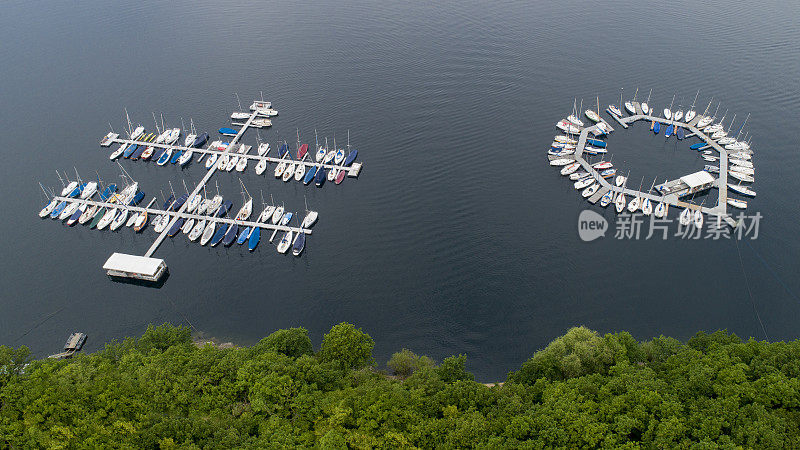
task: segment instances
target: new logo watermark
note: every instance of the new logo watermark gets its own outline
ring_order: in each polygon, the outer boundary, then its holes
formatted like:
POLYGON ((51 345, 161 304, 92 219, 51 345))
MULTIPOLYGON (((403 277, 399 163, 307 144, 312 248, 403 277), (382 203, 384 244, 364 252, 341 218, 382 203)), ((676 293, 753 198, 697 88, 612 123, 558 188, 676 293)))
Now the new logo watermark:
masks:
MULTIPOLYGON (((644 240, 657 239, 666 240, 671 236, 683 239, 709 239, 714 240, 734 238, 740 240, 747 238, 754 240, 758 238, 761 219, 764 218, 759 211, 749 216, 741 213, 733 218, 737 225, 733 229, 719 218, 709 217, 701 223, 691 220, 686 224, 681 224, 679 219, 658 218, 653 215, 647 216, 641 213, 633 213, 624 212, 615 216, 614 231, 614 238, 620 240, 644 240)), ((595 211, 585 210, 580 213, 578 220, 578 233, 581 240, 589 242, 605 236, 610 227, 606 218, 595 211)))
POLYGON ((596 212, 591 210, 585 210, 580 213, 578 221, 578 232, 580 239, 586 242, 589 242, 604 236, 609 227, 608 222, 603 216, 596 212))

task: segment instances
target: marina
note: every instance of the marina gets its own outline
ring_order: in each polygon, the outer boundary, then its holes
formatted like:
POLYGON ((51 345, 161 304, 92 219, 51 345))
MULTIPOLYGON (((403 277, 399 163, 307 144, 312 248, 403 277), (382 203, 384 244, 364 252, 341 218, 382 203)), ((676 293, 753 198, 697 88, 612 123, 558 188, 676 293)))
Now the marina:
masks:
MULTIPOLYGON (((307 210, 304 218, 277 205, 267 206, 257 220, 248 220, 252 212, 252 195, 245 201, 236 217, 227 217, 233 204, 218 195, 212 200, 204 197, 206 186, 218 170, 244 172, 248 161, 255 159, 257 175, 263 174, 269 163, 275 164, 275 177, 286 181, 293 179, 309 184, 312 180, 320 188, 327 179, 339 185, 346 176, 357 178, 363 167, 361 162, 355 162, 359 151, 350 149, 348 132, 348 154, 334 145, 332 151, 316 142, 315 162, 307 144, 300 145, 299 133, 295 161, 285 141, 278 148, 278 157, 268 156, 270 145, 259 142, 257 155, 249 154, 252 146, 238 143, 249 128, 271 126, 272 122, 264 118, 278 115, 269 102, 253 101, 249 113, 240 112, 230 115, 238 129, 224 127, 219 129, 220 134, 231 138, 228 142, 214 141, 206 148, 199 148, 208 141, 208 134, 197 135, 193 124, 182 146, 176 143, 181 135, 181 128, 155 127, 159 133, 147 133, 141 124, 134 129, 128 117, 128 139, 112 131, 100 140, 101 147, 120 146, 109 155, 110 159, 152 160, 159 165, 180 162, 181 168, 198 156, 198 162, 207 157, 206 172, 200 181, 183 195, 177 196, 173 193, 160 209, 152 208, 155 198, 145 207, 137 206, 146 195, 138 190, 138 183, 130 183, 120 194, 116 194, 116 185, 110 185, 101 193, 99 201, 93 200, 99 182, 80 183, 80 179, 67 183, 59 176, 64 187, 59 195, 51 193, 49 202, 38 215, 67 221, 67 225, 82 224, 101 230, 107 227, 113 232, 125 224, 139 234, 147 225, 150 217, 155 217, 153 229, 159 234, 143 256, 114 252, 102 267, 110 277, 157 283, 169 271, 163 259, 152 257, 167 237, 174 237, 181 231, 192 241, 215 246, 221 242, 227 247, 236 242, 240 245, 246 244, 251 253, 258 246, 262 232, 270 233, 269 242, 273 242, 279 232, 283 233, 277 244, 278 253, 287 253, 291 247, 293 255, 300 256, 318 216, 316 212, 307 210), (207 214, 198 213, 202 201, 208 208, 207 214), (296 218, 299 226, 291 226, 291 221, 296 218)), ((244 198, 246 190, 242 184, 244 198)))
MULTIPOLYGON (((728 190, 747 196, 754 196, 755 192, 743 186, 729 184, 729 174, 740 181, 753 182, 752 162, 735 159, 740 162, 729 167, 729 155, 752 155, 749 143, 728 137, 722 125, 723 118, 718 124, 714 124, 715 117, 699 114, 692 110, 688 121, 681 123, 682 111, 678 110, 673 117, 670 108, 664 108, 665 118, 654 115, 655 108, 650 108, 646 114, 640 102, 625 102, 625 109, 629 114, 625 116, 620 107, 610 105, 606 111, 624 130, 638 120, 650 121, 652 132, 658 134, 661 127, 666 128, 665 135, 668 139, 673 132, 679 140, 695 136, 703 142, 692 145, 690 149, 699 151, 710 149, 718 153, 719 166, 705 166, 704 170, 688 174, 677 179, 653 186, 647 191, 625 187, 626 176, 622 183, 612 183, 603 176, 604 170, 610 170, 613 165, 607 161, 591 164, 586 158, 598 154, 597 150, 600 146, 605 151, 605 143, 596 141, 598 136, 604 136, 611 132, 598 120, 599 116, 594 110, 587 110, 586 115, 598 123, 583 128, 575 110, 571 116, 557 123, 557 128, 565 132, 565 136, 557 136, 548 153, 549 165, 560 167, 577 163, 579 166, 570 167, 570 171, 562 171, 562 175, 573 173, 579 167, 587 174, 575 184, 576 189, 580 189, 589 202, 594 204, 607 195, 611 201, 605 202, 605 206, 616 200, 625 201, 625 196, 631 196, 631 204, 626 206, 631 213, 641 208, 647 216, 651 213, 651 204, 672 206, 715 217, 732 227, 738 225, 727 209, 729 205, 739 209, 746 208, 747 203, 739 199, 729 199, 728 190), (707 191, 716 187, 719 193, 716 205, 706 206, 687 202, 683 198, 707 191), (573 140, 577 142, 573 150, 566 151, 562 141, 573 140), (685 134, 684 130, 689 130, 690 134, 685 134)), ((738 130, 740 135, 747 118, 738 130)), ((702 224, 702 219, 696 219, 696 224, 702 224)), ((713 159, 706 152, 705 159, 713 159)), ((617 211, 625 209, 618 206, 617 211)))

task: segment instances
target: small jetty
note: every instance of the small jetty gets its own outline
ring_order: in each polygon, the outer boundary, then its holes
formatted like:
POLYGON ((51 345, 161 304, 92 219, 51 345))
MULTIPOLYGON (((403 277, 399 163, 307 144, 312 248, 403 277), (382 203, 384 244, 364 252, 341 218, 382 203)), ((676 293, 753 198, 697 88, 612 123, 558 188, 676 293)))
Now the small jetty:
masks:
POLYGON ((87 337, 86 333, 79 332, 75 332, 70 335, 67 340, 64 346, 64 351, 53 355, 50 355, 49 358, 58 359, 63 359, 72 357, 75 353, 81 350, 84 344, 87 337))

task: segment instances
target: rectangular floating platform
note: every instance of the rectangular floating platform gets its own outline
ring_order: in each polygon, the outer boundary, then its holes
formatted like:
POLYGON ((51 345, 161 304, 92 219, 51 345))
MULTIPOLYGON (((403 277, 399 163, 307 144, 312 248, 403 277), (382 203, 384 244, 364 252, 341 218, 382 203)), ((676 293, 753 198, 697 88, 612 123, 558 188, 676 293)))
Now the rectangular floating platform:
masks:
POLYGON ((158 282, 168 269, 163 259, 132 255, 114 252, 108 259, 103 266, 109 276, 113 277, 126 278, 141 280, 152 282, 158 282))
POLYGON ((604 186, 602 186, 598 191, 588 198, 588 201, 593 204, 597 203, 604 195, 610 191, 610 187, 604 186))

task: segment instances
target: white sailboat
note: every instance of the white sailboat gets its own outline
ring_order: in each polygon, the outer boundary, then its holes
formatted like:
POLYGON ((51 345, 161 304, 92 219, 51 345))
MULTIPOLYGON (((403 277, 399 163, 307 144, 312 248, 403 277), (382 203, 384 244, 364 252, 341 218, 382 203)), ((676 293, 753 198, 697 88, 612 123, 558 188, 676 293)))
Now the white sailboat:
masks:
POLYGON ((190 232, 188 236, 189 240, 193 242, 197 240, 203 233, 205 229, 207 223, 207 219, 202 219, 197 222, 194 226, 190 232))
POLYGON ((216 228, 216 222, 210 221, 206 226, 201 237, 200 244, 204 246, 208 243, 213 236, 216 228))
POLYGON ((261 158, 257 164, 255 168, 255 170, 257 175, 262 175, 265 171, 267 167, 267 162, 266 158, 261 158))
POLYGON ((690 209, 688 207, 683 210, 679 216, 679 223, 683 226, 687 226, 690 224, 691 220, 692 213, 690 209))

